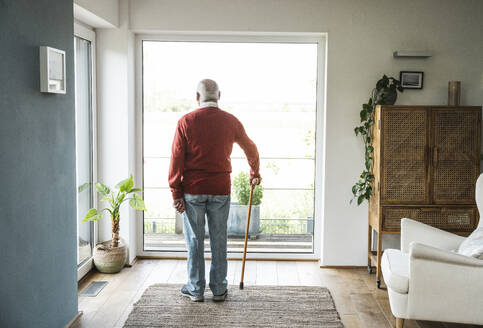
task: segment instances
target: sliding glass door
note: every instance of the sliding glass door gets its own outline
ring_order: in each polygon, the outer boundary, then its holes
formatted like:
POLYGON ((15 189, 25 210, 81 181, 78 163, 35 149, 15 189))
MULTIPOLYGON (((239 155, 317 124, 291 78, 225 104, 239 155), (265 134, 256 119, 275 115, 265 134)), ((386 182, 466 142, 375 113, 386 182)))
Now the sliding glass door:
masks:
POLYGON ((91 67, 91 46, 90 41, 83 39, 79 37, 75 37, 76 101, 76 143, 77 165, 77 209, 78 231, 78 257, 77 262, 80 264, 92 256, 93 229, 91 222, 80 222, 93 204, 93 173, 92 116, 91 67))
POLYGON ((92 265, 92 251, 95 244, 95 223, 91 222, 82 222, 88 210, 95 205, 95 191, 93 183, 95 182, 95 149, 95 106, 93 70, 94 60, 94 54, 93 43, 95 39, 94 32, 76 24, 76 34, 74 38, 75 60, 75 123, 76 145, 76 170, 77 192, 77 242, 78 246, 77 259, 79 278, 89 271, 92 265))

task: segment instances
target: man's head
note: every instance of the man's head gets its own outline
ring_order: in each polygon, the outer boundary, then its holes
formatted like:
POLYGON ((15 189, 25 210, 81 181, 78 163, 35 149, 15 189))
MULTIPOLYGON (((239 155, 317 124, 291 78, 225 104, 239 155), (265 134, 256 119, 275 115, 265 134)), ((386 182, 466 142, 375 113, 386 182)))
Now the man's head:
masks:
POLYGON ((218 101, 220 97, 220 92, 217 84, 214 80, 208 79, 204 79, 199 82, 197 90, 197 99, 198 103, 211 101, 214 102, 218 102, 218 101))

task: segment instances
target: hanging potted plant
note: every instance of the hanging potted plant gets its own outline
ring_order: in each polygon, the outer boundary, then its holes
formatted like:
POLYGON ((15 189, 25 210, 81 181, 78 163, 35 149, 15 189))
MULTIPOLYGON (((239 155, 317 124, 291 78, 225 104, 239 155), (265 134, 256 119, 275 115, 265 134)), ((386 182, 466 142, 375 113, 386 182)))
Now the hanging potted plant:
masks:
MULTIPOLYGON (((250 191, 249 175, 245 172, 241 172, 233 179, 233 189, 232 193, 238 201, 237 203, 232 203, 230 207, 230 212, 228 222, 228 235, 233 236, 244 236, 245 232, 246 220, 248 213, 248 206, 250 191)), ((263 187, 259 185, 254 188, 252 202, 251 217, 249 231, 249 236, 257 236, 260 231, 260 206, 263 195, 263 187)))
POLYGON ((372 91, 371 96, 368 103, 363 104, 360 114, 361 125, 356 127, 354 130, 356 136, 360 135, 363 139, 365 150, 365 158, 364 169, 360 176, 360 179, 356 182, 352 188, 353 197, 350 202, 356 200, 359 206, 364 200, 369 200, 373 192, 373 186, 374 176, 372 172, 373 157, 372 136, 372 127, 374 123, 374 114, 377 105, 392 105, 396 102, 397 96, 397 92, 403 92, 403 89, 399 80, 385 75, 376 83, 376 87, 372 91))
POLYGON ((99 211, 95 208, 90 208, 82 222, 89 221, 99 221, 103 216, 103 212, 107 211, 110 215, 112 226, 112 238, 110 241, 96 245, 93 256, 94 264, 99 271, 105 273, 115 273, 120 271, 125 265, 127 254, 127 250, 126 245, 121 243, 119 239, 120 223, 120 207, 124 202, 129 201, 129 205, 134 209, 144 211, 146 210, 144 202, 141 196, 137 193, 143 191, 138 188, 134 188, 134 184, 132 174, 129 178, 121 181, 112 190, 104 184, 97 182, 95 186, 98 193, 104 197, 100 201, 107 202, 109 206, 99 211))

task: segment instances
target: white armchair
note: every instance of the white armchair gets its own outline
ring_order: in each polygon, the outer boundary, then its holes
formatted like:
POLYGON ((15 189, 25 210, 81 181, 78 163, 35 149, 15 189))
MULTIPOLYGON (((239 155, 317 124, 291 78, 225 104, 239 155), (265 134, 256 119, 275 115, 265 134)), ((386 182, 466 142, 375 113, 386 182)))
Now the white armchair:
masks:
POLYGON ((385 250, 382 259, 382 272, 387 287, 392 314, 397 318, 396 324, 397 328, 403 328, 404 319, 408 319, 478 324, 483 324, 483 260, 473 258, 460 255, 453 252, 465 238, 424 224, 410 219, 401 219, 401 250, 389 249, 385 250))

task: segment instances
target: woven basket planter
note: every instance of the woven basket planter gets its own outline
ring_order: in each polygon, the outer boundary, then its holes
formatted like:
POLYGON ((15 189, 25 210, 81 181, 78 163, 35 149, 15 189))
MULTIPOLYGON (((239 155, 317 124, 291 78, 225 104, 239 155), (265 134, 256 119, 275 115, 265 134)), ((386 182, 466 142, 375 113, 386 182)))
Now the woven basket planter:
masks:
POLYGON ((102 243, 95 246, 93 258, 94 260, 94 265, 96 266, 97 270, 103 273, 115 273, 120 272, 126 263, 127 251, 126 245, 120 243, 119 247, 110 248, 110 241, 102 243))

